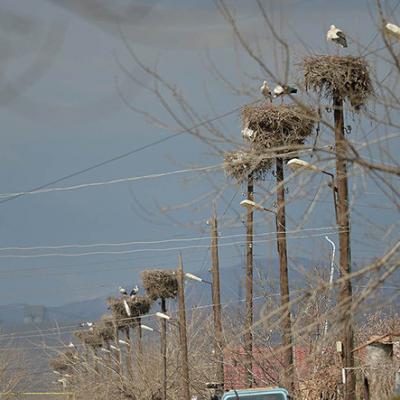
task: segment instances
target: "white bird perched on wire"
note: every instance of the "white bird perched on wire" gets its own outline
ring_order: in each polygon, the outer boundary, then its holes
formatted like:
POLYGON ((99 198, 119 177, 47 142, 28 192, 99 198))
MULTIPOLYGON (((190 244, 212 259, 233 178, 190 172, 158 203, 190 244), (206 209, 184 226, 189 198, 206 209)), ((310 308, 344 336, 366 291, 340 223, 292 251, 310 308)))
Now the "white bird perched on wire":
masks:
POLYGON ((131 290, 130 295, 131 297, 137 295, 139 291, 139 288, 136 284, 135 287, 131 290))
POLYGON ((126 300, 124 298, 123 302, 125 310, 128 316, 131 317, 131 311, 129 306, 126 300))
POLYGON ((330 28, 327 33, 327 41, 330 41, 338 44, 339 45, 343 48, 347 48, 347 42, 345 34, 339 29, 334 25, 331 25, 330 28))
POLYGON ((127 295, 128 294, 125 288, 124 288, 120 286, 119 287, 119 292, 124 295, 127 295))
POLYGON ((249 141, 253 141, 254 140, 256 136, 256 132, 249 128, 244 128, 241 132, 244 139, 249 141))
POLYGON ((260 90, 263 96, 270 101, 272 100, 271 90, 270 89, 268 85, 267 81, 263 81, 263 83, 261 87, 260 86, 260 90))
POLYGON ((400 27, 392 23, 387 23, 385 26, 386 30, 395 35, 399 38, 400 38, 400 27))
POLYGON ((274 88, 273 92, 274 94, 274 98, 280 97, 280 96, 288 94, 295 94, 297 93, 297 89, 288 85, 278 85, 274 88))

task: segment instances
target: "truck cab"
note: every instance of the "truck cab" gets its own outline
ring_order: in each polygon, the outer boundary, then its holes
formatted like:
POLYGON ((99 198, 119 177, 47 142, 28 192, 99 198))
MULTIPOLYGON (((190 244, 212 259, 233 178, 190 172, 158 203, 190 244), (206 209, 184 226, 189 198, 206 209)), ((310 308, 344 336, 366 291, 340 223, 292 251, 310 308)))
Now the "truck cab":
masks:
POLYGON ((227 392, 223 395, 221 400, 290 400, 287 390, 282 388, 257 388, 253 389, 231 390, 227 392))

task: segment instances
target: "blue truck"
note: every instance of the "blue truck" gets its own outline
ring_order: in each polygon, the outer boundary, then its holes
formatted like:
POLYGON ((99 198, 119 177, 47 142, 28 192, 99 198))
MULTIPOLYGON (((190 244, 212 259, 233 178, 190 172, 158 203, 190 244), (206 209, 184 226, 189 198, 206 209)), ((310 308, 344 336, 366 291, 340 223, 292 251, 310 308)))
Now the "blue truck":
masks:
POLYGON ((273 388, 269 387, 270 388, 260 388, 237 390, 231 390, 223 394, 221 400, 291 400, 287 390, 282 388, 274 387, 273 388))

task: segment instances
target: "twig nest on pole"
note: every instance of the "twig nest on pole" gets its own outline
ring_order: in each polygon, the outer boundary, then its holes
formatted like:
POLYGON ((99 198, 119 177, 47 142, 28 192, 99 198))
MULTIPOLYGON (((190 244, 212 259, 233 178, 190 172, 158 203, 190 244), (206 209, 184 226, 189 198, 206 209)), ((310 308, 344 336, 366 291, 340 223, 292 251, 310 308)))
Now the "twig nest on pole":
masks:
POLYGON ((250 146, 260 152, 264 152, 267 150, 276 149, 276 153, 280 156, 286 153, 295 151, 304 144, 305 139, 312 134, 314 124, 317 119, 317 115, 311 108, 294 104, 284 104, 280 105, 266 104, 267 105, 245 106, 242 111, 243 126, 256 132, 255 138, 250 146))
POLYGON ((178 290, 178 283, 176 273, 176 271, 172 270, 146 270, 141 273, 143 285, 148 295, 152 300, 172 298, 176 298, 178 290))
POLYGON ((61 372, 65 372, 71 370, 74 364, 77 357, 76 353, 70 350, 68 350, 64 352, 59 354, 55 357, 50 360, 49 363, 51 367, 52 368, 57 371, 61 372))
POLYGON ((224 169, 226 175, 234 179, 239 183, 241 183, 247 179, 250 174, 252 174, 254 180, 264 180, 268 172, 271 168, 272 164, 271 158, 264 154, 261 154, 253 149, 244 149, 230 152, 225 152, 224 157, 224 169))
POLYGON ((113 340, 115 337, 114 321, 114 317, 111 315, 103 315, 101 319, 100 323, 94 326, 94 333, 100 337, 103 341, 107 342, 113 340))
POLYGON ((81 342, 81 343, 94 349, 102 347, 103 341, 101 337, 98 333, 93 330, 94 331, 80 330, 82 331, 78 331, 74 332, 74 336, 78 338, 81 342))
POLYGON ((151 307, 151 300, 146 296, 124 296, 121 298, 110 297, 107 301, 118 329, 127 328, 125 327, 134 326, 137 322, 137 318, 144 314, 148 313, 151 307), (129 308, 130 312, 130 317, 127 313, 126 307, 124 301, 126 302, 129 308))
POLYGON ((369 71, 369 65, 365 59, 361 57, 347 56, 337 56, 317 55, 306 57, 303 61, 301 65, 303 69, 306 89, 311 89, 322 94, 324 96, 329 98, 336 94, 343 98, 348 100, 353 108, 357 110, 366 103, 367 99, 374 93, 369 71))

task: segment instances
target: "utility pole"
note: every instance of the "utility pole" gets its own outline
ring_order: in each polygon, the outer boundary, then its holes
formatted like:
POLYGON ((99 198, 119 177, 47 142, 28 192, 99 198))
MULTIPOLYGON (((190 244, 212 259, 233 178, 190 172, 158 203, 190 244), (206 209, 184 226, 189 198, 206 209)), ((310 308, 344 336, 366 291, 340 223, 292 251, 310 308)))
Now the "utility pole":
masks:
POLYGON ((136 327, 135 325, 136 333, 136 345, 137 361, 138 365, 140 365, 142 358, 143 353, 142 344, 142 334, 141 323, 141 319, 139 316, 136 320, 136 327))
MULTIPOLYGON (((162 377, 162 391, 161 389, 162 400, 167 400, 167 354, 166 331, 166 326, 167 322, 165 319, 161 319, 160 324, 160 339, 161 343, 160 344, 161 349, 162 377)), ((166 313, 167 311, 166 306, 166 302, 165 298, 161 298, 161 312, 166 313)))
MULTIPOLYGON (((253 340, 252 336, 253 314, 253 208, 247 208, 246 243, 246 306, 245 325, 244 346, 246 361, 245 365, 247 374, 248 386, 250 389, 253 385, 253 340)), ((254 185, 252 172, 248 175, 247 188, 247 199, 254 202, 254 185)))
POLYGON ((343 308, 341 312, 343 316, 343 350, 342 355, 343 367, 346 375, 344 391, 344 400, 352 400, 355 395, 355 386, 356 384, 354 372, 354 355, 352 351, 354 344, 354 337, 352 317, 352 284, 349 275, 351 272, 350 221, 350 217, 348 203, 348 190, 347 163, 345 159, 347 151, 346 141, 344 133, 343 99, 341 95, 335 92, 333 98, 335 134, 336 154, 336 178, 338 202, 338 214, 339 246, 340 254, 339 259, 341 275, 345 280, 340 289, 340 302, 343 308))
POLYGON ((179 316, 179 323, 180 345, 182 376, 182 400, 190 400, 190 380, 189 373, 188 350, 187 342, 186 321, 185 301, 184 292, 184 277, 182 256, 183 255, 179 254, 179 260, 177 273, 178 287, 179 316))
POLYGON ((218 234, 217 223, 216 206, 214 201, 213 206, 213 214, 211 222, 211 245, 212 267, 212 299, 213 305, 214 327, 214 346, 215 358, 217 363, 216 368, 216 376, 217 382, 223 385, 224 383, 224 349, 223 340, 221 306, 220 281, 219 268, 218 241, 218 234))
POLYGON ((288 380, 287 384, 289 388, 293 388, 293 352, 292 335, 290 309, 289 282, 288 273, 287 251, 286 232, 285 196, 284 178, 283 159, 278 157, 276 161, 277 202, 276 226, 277 234, 277 244, 279 256, 280 274, 280 291, 281 305, 283 314, 282 323, 282 344, 284 348, 284 367, 286 370, 288 380))

